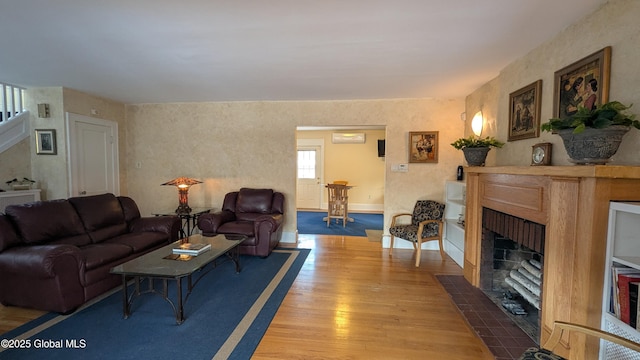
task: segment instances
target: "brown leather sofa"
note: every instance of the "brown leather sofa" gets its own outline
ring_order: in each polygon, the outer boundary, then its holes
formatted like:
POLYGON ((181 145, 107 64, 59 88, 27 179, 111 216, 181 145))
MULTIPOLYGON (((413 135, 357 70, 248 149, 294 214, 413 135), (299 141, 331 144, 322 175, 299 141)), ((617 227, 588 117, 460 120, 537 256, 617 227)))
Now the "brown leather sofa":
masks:
POLYGON ((64 200, 55 200, 8 206, 0 217, 0 304, 11 305, 64 313, 70 312, 89 300, 120 284, 121 277, 109 273, 112 267, 177 240, 181 222, 176 216, 158 217, 141 217, 138 207, 131 198, 106 194, 92 196, 71 198, 64 200))
POLYGON ((278 244, 282 235, 282 227, 284 208, 284 195, 271 189, 259 189, 243 188, 239 191, 227 193, 224 199, 222 211, 200 215, 198 219, 198 227, 206 237, 221 234, 239 234, 247 236, 247 240, 243 241, 239 248, 241 254, 267 257, 278 244))

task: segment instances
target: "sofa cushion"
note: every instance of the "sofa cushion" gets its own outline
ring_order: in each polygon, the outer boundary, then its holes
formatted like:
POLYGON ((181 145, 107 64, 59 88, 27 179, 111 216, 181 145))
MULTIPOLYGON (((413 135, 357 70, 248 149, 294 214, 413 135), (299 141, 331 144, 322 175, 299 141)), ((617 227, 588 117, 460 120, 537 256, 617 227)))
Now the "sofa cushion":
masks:
POLYGON ((238 192, 236 207, 236 212, 253 213, 270 213, 272 204, 273 194, 273 189, 257 189, 243 188, 238 192))
POLYGON ((122 244, 131 248, 133 253, 139 253, 159 245, 168 245, 166 234, 158 232, 139 232, 137 233, 127 233, 111 239, 106 240, 104 243, 122 244))
POLYGON ((72 205, 67 200, 52 200, 50 201, 35 202, 19 205, 10 205, 5 210, 6 214, 17 227, 18 233, 24 242, 28 244, 53 242, 51 240, 57 240, 56 243, 67 243, 79 246, 85 245, 90 243, 90 238, 86 233, 81 220, 72 205))
POLYGON ((101 243, 99 244, 92 244, 82 247, 80 250, 81 257, 85 263, 86 270, 90 270, 105 264, 111 263, 126 257, 133 252, 131 247, 125 245, 114 243, 101 243))
POLYGON ((12 224, 6 216, 0 216, 0 252, 10 247, 17 245, 21 243, 21 241, 16 232, 12 224))
POLYGON ((69 198, 69 202, 74 206, 93 242, 97 243, 116 236, 123 234, 127 231, 127 227, 123 210, 118 200, 115 195, 108 193, 99 195, 82 197, 77 197, 69 198))

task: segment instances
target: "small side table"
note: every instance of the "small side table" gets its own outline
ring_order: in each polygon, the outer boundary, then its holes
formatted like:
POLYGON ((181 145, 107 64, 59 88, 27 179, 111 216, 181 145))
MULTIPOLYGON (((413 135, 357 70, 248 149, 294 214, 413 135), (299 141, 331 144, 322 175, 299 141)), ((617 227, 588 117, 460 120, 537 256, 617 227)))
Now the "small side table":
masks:
POLYGON ((171 210, 152 213, 156 216, 178 216, 182 221, 182 225, 180 231, 181 237, 186 237, 191 236, 193 231, 197 225, 197 220, 200 215, 210 212, 214 208, 196 207, 189 212, 176 213, 175 210, 171 211, 171 210))

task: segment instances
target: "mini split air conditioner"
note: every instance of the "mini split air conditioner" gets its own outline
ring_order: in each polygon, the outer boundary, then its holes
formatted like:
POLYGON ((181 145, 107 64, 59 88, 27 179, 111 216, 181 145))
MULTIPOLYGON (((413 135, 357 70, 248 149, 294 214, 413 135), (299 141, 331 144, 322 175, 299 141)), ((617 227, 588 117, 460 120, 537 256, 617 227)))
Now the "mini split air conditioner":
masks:
POLYGON ((365 133, 332 133, 332 143, 339 144, 361 144, 365 143, 365 133))

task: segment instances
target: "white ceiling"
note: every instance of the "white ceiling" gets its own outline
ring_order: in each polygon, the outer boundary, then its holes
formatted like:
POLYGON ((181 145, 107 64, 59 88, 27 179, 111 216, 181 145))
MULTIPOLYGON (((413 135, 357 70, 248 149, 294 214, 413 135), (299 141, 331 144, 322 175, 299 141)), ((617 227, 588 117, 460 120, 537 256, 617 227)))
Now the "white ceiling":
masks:
POLYGON ((501 69, 602 5, 606 0, 253 0, 22 0, 18 1, 0 0, 0 82, 27 87, 62 86, 127 103, 214 101, 385 99, 393 98, 464 97, 497 75, 501 69))

